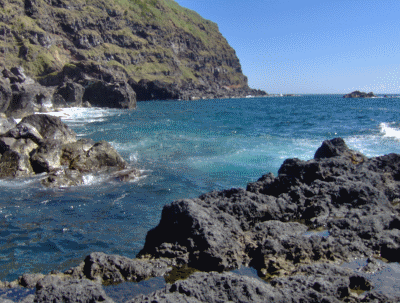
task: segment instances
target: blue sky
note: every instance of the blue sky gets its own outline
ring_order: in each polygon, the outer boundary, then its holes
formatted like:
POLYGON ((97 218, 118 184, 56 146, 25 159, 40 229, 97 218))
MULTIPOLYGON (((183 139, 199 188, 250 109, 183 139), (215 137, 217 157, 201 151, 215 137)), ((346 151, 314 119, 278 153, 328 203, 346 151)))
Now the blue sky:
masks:
POLYGON ((237 53, 244 73, 248 78, 250 87, 263 89, 269 93, 347 93, 357 90, 379 93, 400 93, 400 0, 252 0, 246 1, 240 0, 175 0, 182 6, 198 12, 201 16, 218 24, 220 31, 237 53))

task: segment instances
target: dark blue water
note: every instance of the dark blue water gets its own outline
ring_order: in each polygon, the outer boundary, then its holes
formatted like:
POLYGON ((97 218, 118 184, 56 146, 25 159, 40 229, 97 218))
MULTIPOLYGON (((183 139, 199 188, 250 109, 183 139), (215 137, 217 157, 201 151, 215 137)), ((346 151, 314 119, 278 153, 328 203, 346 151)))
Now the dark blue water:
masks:
POLYGON ((47 273, 52 270, 64 270, 77 265, 91 252, 97 251, 134 257, 143 246, 147 231, 158 224, 163 206, 179 198, 194 197, 209 191, 233 187, 245 187, 248 182, 254 181, 267 172, 276 173, 285 158, 295 157, 306 160, 311 159, 323 140, 342 136, 349 146, 369 156, 375 156, 393 152, 400 153, 400 99, 343 99, 339 96, 302 96, 298 97, 254 98, 246 99, 183 101, 159 101, 138 103, 138 110, 70 109, 58 114, 82 137, 109 141, 129 163, 143 171, 143 177, 135 182, 124 183, 108 180, 103 176, 90 175, 86 177, 86 185, 73 188, 49 189, 42 188, 39 183, 41 176, 27 180, 0 181, 0 280, 13 280, 26 271, 47 273))

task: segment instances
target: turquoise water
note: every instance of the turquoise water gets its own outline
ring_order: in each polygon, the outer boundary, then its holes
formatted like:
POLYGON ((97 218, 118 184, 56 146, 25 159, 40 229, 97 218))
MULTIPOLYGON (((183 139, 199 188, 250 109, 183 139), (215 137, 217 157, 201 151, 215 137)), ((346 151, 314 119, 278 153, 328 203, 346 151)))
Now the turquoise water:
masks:
POLYGON ((180 101, 155 101, 139 103, 137 110, 94 109, 69 109, 57 114, 82 137, 109 141, 130 164, 142 170, 143 177, 134 182, 124 183, 111 180, 101 175, 87 175, 85 185, 73 188, 47 189, 41 187, 39 183, 41 176, 26 180, 0 181, 0 280, 13 280, 26 271, 47 273, 52 270, 64 270, 77 265, 91 252, 100 251, 134 257, 143 246, 147 231, 158 224, 163 206, 179 198, 195 197, 205 192, 233 187, 245 187, 248 182, 254 181, 267 172, 277 172, 284 159, 295 157, 306 160, 311 159, 323 140, 342 136, 349 146, 369 156, 376 156, 393 152, 400 153, 400 99, 344 99, 339 96, 327 95, 320 96, 280 97, 219 100, 180 101))

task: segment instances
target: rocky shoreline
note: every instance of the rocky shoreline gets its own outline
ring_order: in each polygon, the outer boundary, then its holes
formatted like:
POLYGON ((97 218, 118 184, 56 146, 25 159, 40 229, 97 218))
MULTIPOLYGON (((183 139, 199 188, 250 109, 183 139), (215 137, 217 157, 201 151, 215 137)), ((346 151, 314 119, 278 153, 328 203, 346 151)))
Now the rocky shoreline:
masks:
POLYGON ((246 189, 232 189, 205 194, 195 199, 178 200, 164 207, 159 225, 148 232, 144 247, 135 259, 101 253, 92 253, 78 266, 62 273, 54 272, 47 275, 35 274, 25 274, 16 281, 2 283, 2 287, 35 287, 35 293, 25 298, 23 302, 114 302, 104 291, 103 285, 127 282, 138 282, 154 277, 164 277, 168 283, 165 287, 150 294, 136 296, 128 302, 270 302, 399 302, 400 296, 398 292, 380 291, 364 273, 379 272, 385 266, 385 262, 398 262, 400 254, 400 155, 394 154, 370 158, 349 149, 343 139, 337 138, 323 142, 312 160, 287 159, 282 165, 277 176, 266 174, 257 181, 249 184, 246 189), (236 274, 228 271, 243 267, 253 267, 264 281, 236 274), (367 261, 358 271, 340 266, 346 262, 361 258, 367 261))
POLYGON ((210 89, 205 87, 202 89, 194 85, 186 84, 180 88, 173 84, 168 84, 158 81, 143 80, 136 82, 124 73, 113 68, 99 66, 92 64, 77 63, 67 65, 58 73, 42 78, 37 81, 26 75, 22 67, 14 67, 10 69, 0 67, 0 113, 9 117, 20 118, 39 112, 47 112, 70 107, 103 107, 112 108, 135 109, 137 101, 158 100, 189 100, 244 97, 249 96, 267 96, 264 91, 242 87, 231 87, 227 86, 210 89))

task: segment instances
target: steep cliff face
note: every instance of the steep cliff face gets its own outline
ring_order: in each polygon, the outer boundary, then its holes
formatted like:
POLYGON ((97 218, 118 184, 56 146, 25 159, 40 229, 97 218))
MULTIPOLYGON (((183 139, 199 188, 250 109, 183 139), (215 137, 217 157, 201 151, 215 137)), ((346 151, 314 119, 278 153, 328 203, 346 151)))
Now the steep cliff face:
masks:
MULTIPOLYGON (((0 59, 6 68, 17 66, 24 67, 26 74, 46 85, 61 84, 53 82, 65 76, 65 67, 85 65, 84 71, 94 70, 93 66, 98 66, 97 70, 112 70, 122 75, 138 93, 138 100, 142 96, 151 97, 150 86, 155 92, 154 99, 157 95, 157 88, 171 97, 185 98, 202 96, 215 97, 251 93, 235 52, 220 33, 216 24, 200 17, 197 13, 181 7, 172 0, 0 0, 0 59)), ((95 77, 89 73, 89 77, 95 77)))

